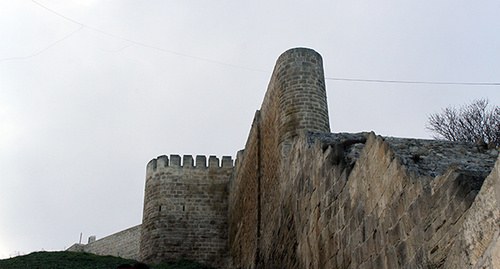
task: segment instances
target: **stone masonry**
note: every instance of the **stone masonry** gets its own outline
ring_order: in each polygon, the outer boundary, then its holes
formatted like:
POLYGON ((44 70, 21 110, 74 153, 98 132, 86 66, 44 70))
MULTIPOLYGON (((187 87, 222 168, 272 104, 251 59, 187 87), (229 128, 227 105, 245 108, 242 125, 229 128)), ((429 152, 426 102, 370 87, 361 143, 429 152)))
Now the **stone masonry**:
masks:
POLYGON ((127 229, 97 240, 95 236, 89 237, 88 244, 75 244, 66 250, 70 251, 80 251, 92 253, 99 255, 109 255, 136 260, 140 259, 139 255, 140 239, 141 225, 137 225, 128 229, 127 229))
POLYGON ((223 157, 221 166, 218 159, 214 156, 209 157, 208 164, 205 156, 196 156, 196 166, 191 155, 183 155, 183 162, 181 167, 181 156, 171 154, 170 159, 166 156, 161 156, 149 162, 147 166, 145 194, 140 253, 141 260, 150 263, 157 263, 168 260, 183 258, 194 260, 220 268, 228 267, 227 231, 228 227, 228 184, 233 174, 233 162, 231 157, 223 157))
MULTIPOLYGON (((278 59, 260 110, 256 112, 245 148, 238 152, 234 166, 230 157, 223 157, 222 162, 211 156, 207 165, 205 156, 196 156, 196 166, 192 157, 179 155, 159 156, 147 165, 143 223, 133 231, 140 231, 140 247, 128 255, 147 262, 157 262, 180 258, 188 258, 219 268, 500 268, 500 164, 497 149, 475 144, 430 140, 381 137, 372 132, 358 133, 330 133, 322 59, 317 52, 302 47, 285 51, 278 59)), ((79 245, 73 248, 93 252, 98 250, 79 245)), ((123 245, 117 244, 116 250, 107 249, 109 254, 118 252, 123 245)))

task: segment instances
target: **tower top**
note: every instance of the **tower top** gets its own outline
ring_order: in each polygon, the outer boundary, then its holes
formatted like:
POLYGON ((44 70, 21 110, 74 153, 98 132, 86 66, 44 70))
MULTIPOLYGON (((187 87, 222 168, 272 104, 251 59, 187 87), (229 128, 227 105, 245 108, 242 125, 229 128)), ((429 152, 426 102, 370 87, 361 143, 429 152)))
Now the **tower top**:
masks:
POLYGON ((279 102, 279 124, 278 128, 280 135, 280 143, 286 140, 290 140, 297 136, 301 131, 306 130, 325 132, 330 132, 328 111, 322 58, 320 54, 313 49, 305 48, 293 48, 286 51, 280 55, 276 63, 268 91, 273 89, 277 91, 279 102))

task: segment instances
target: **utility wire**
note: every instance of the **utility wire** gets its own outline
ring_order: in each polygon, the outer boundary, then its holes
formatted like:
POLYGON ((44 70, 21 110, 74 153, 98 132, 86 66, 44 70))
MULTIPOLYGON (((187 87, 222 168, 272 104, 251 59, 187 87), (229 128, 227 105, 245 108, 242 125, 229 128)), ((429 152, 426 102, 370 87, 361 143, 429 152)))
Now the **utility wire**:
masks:
POLYGON ((135 44, 131 43, 130 43, 120 48, 115 50, 111 50, 101 49, 102 50, 110 53, 114 53, 122 51, 135 44))
POLYGON ((32 2, 40 6, 50 12, 65 19, 81 26, 100 33, 114 38, 129 42, 133 44, 164 52, 171 54, 177 55, 183 57, 190 58, 202 61, 228 66, 236 68, 249 70, 254 71, 267 73, 267 71, 231 64, 209 59, 190 55, 185 54, 157 47, 144 43, 133 40, 116 35, 87 25, 65 16, 53 10, 34 0, 32 2))
POLYGON ((37 56, 46 51, 57 44, 65 40, 73 35, 83 29, 83 26, 80 26, 79 28, 63 38, 58 40, 47 47, 33 54, 26 56, 20 57, 16 57, 6 58, 0 59, 0 62, 4 61, 13 60, 21 60, 31 58, 37 56))
POLYGON ((500 86, 500 83, 496 82, 452 82, 434 81, 436 82, 430 81, 414 81, 392 80, 370 79, 348 78, 326 77, 324 78, 327 80, 341 81, 358 82, 381 83, 407 84, 415 84, 438 85, 451 85, 474 86, 500 86))
MULTIPOLYGON (((34 3, 54 14, 76 24, 80 25, 80 28, 63 38, 55 42, 46 48, 32 55, 24 57, 19 57, 0 59, 0 61, 23 59, 34 57, 42 53, 58 43, 63 41, 82 29, 84 27, 102 34, 121 40, 131 43, 118 50, 120 51, 129 47, 132 45, 137 45, 156 50, 184 57, 231 67, 266 73, 269 73, 263 70, 236 65, 200 57, 185 54, 157 47, 144 43, 118 36, 87 25, 63 15, 53 10, 34 0, 30 0, 34 3)), ((443 85, 479 86, 500 86, 500 82, 460 82, 430 81, 415 81, 393 80, 371 79, 349 78, 329 77, 325 77, 325 80, 340 81, 357 82, 380 83, 407 84, 443 85)))

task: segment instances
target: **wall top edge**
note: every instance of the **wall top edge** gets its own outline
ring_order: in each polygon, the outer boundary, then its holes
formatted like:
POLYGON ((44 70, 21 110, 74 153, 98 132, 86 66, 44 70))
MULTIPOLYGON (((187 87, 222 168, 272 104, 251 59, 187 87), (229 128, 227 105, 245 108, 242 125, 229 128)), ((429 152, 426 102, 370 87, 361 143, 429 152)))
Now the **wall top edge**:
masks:
POLYGON ((193 155, 185 155, 181 156, 176 154, 171 154, 170 156, 164 155, 159 156, 151 160, 147 165, 147 170, 155 170, 159 167, 166 167, 189 168, 233 168, 233 160, 231 156, 223 156, 221 161, 218 157, 212 155, 208 156, 202 155, 196 155, 193 159, 193 155))

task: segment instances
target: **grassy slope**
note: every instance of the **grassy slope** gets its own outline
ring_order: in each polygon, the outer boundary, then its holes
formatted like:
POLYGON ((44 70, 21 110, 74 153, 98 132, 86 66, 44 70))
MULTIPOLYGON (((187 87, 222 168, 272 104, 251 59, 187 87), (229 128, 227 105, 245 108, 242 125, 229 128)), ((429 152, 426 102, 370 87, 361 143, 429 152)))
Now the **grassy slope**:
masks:
MULTIPOLYGON (((63 251, 59 252, 36 252, 26 255, 8 259, 0 260, 0 268, 5 269, 72 269, 76 268, 87 269, 115 269, 119 264, 126 263, 135 263, 135 261, 111 256, 100 256, 88 253, 78 252, 72 252, 63 251)), ((209 267, 190 261, 184 260, 179 260, 152 266, 152 268, 161 269, 209 269, 209 267)))

